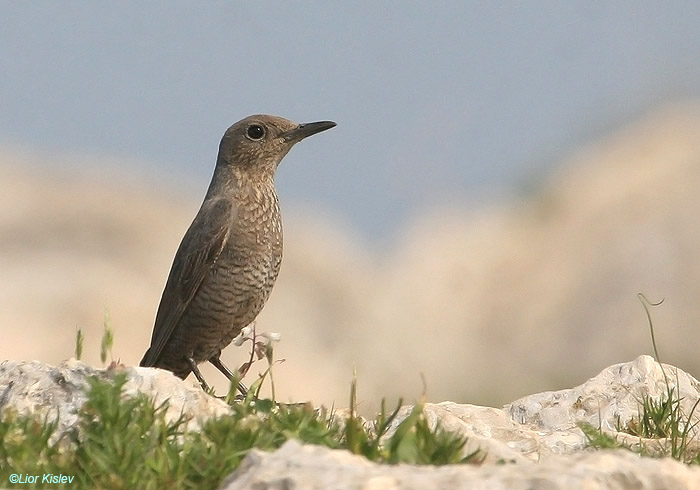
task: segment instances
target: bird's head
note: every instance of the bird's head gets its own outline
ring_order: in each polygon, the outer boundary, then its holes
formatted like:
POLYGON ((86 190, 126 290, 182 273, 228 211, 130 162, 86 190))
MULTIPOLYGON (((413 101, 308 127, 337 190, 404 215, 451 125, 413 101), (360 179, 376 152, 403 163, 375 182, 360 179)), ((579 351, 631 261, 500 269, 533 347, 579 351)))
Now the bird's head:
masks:
POLYGON ((296 143, 309 136, 334 127, 336 123, 329 121, 324 121, 300 124, 280 117, 265 115, 252 115, 232 125, 225 133, 220 144, 217 166, 221 165, 232 167, 235 171, 272 176, 280 162, 283 158, 296 143))

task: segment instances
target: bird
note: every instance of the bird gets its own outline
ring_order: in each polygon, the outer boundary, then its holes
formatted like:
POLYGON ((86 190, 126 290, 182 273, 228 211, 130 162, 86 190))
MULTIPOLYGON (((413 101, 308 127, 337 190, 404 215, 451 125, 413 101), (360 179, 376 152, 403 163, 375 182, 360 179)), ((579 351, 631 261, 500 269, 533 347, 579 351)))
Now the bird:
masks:
MULTIPOLYGON (((281 266, 283 246, 282 222, 274 178, 278 165, 294 145, 305 138, 337 126, 334 121, 322 121, 300 124, 277 116, 265 115, 251 115, 234 124, 226 130, 221 140, 213 176, 201 206, 178 247, 157 310, 150 344, 139 366, 165 369, 184 379, 192 372, 206 392, 209 388, 197 365, 208 361, 231 381, 233 374, 220 360, 221 351, 247 326, 252 323, 264 306, 272 290, 281 266)), ((238 389, 245 394, 245 387, 241 384, 238 389)))

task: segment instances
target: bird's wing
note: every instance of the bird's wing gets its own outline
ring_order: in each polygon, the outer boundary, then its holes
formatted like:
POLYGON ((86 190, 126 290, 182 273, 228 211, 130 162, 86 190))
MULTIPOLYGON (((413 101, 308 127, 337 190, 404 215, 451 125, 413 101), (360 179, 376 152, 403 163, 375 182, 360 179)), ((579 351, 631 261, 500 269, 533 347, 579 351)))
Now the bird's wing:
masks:
POLYGON ((163 349, 206 276, 210 271, 229 238, 234 210, 230 201, 220 199, 203 205, 184 236, 176 254, 166 284, 157 313, 150 346, 139 365, 143 366, 154 366, 163 349))

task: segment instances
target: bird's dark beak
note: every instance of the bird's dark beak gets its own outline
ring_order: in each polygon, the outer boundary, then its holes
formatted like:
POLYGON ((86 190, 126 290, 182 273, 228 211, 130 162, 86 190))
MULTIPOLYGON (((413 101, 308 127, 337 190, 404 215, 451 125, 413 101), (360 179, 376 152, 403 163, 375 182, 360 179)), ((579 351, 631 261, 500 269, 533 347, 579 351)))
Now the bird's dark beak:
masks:
POLYGON ((295 128, 286 132, 281 136, 287 141, 296 143, 307 137, 329 129, 335 127, 337 123, 330 121, 318 121, 320 122, 304 123, 300 124, 295 128))

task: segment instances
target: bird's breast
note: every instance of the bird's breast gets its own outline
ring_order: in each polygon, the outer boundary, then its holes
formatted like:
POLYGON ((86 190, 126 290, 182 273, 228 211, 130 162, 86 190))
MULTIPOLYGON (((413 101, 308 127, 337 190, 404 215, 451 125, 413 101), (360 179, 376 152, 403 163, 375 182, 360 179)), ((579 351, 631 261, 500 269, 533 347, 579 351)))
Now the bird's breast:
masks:
POLYGON ((237 203, 237 213, 227 243, 219 257, 213 271, 220 279, 228 282, 233 289, 240 294, 247 291, 252 296, 261 295, 266 300, 278 275, 281 264, 283 248, 283 238, 281 218, 277 197, 273 190, 266 193, 254 195, 254 199, 239 199, 237 203))

